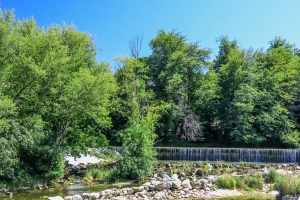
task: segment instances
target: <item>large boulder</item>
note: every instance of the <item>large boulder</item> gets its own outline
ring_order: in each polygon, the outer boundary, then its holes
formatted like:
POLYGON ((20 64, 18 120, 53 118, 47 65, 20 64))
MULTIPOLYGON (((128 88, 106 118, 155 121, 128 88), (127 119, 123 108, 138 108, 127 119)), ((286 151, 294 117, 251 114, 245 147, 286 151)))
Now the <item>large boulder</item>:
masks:
POLYGON ((181 180, 177 179, 179 180, 173 181, 171 182, 172 186, 172 188, 177 189, 181 188, 181 180))
POLYGON ((167 182, 161 182, 157 184, 156 184, 154 188, 156 188, 154 189, 160 191, 165 190, 170 188, 170 184, 167 182))
POLYGON ((183 180, 181 186, 184 188, 192 189, 192 187, 190 183, 190 180, 189 179, 185 179, 184 182, 183 180))
POLYGON ((197 180, 195 179, 191 181, 191 185, 193 189, 202 189, 202 185, 200 180, 197 180))

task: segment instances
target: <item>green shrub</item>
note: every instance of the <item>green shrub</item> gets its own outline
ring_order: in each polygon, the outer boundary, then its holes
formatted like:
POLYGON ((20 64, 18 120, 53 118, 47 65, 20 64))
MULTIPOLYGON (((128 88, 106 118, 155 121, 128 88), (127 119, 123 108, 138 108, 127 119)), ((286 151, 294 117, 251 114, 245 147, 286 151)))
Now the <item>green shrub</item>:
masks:
POLYGON ((245 177, 245 182, 250 188, 261 189, 263 188, 263 178, 261 174, 257 172, 253 171, 252 172, 251 170, 250 175, 249 175, 245 177))
POLYGON ((153 167, 156 162, 156 158, 157 152, 153 150, 155 135, 153 132, 154 130, 151 120, 146 119, 132 121, 126 129, 119 132, 119 136, 121 137, 122 145, 122 151, 121 155, 123 159, 121 160, 120 169, 123 175, 133 179, 141 179, 146 176, 151 175, 153 167))
POLYGON ((217 182, 219 187, 222 188, 231 189, 235 189, 236 187, 237 182, 236 182, 235 178, 228 175, 225 175, 225 176, 217 178, 217 182))
POLYGON ((270 168, 268 173, 265 177, 265 181, 268 183, 275 183, 278 179, 278 175, 279 175, 274 168, 270 168))
POLYGON ((239 176, 234 176, 233 178, 235 179, 236 183, 236 187, 241 189, 245 189, 247 186, 245 183, 243 178, 239 176))
POLYGON ((92 169, 88 169, 85 175, 87 177, 91 179, 99 179, 103 178, 103 174, 102 170, 101 170, 97 168, 90 168, 92 169))
POLYGON ((295 178, 296 177, 291 177, 283 175, 278 175, 278 181, 275 182, 274 187, 276 189, 280 188, 279 189, 281 194, 284 195, 294 195, 296 192, 296 195, 299 195, 300 193, 300 179, 299 177, 295 178))
POLYGON ((241 166, 246 167, 250 166, 249 165, 249 163, 245 161, 246 162, 240 161, 241 166))

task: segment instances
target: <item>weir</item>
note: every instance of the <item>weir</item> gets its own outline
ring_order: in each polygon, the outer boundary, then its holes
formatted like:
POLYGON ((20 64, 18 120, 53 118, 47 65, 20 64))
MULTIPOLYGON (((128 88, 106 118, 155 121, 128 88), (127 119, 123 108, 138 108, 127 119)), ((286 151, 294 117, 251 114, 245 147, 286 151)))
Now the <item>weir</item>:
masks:
MULTIPOLYGON (((157 159, 162 160, 187 161, 214 161, 237 162, 247 162, 270 163, 300 163, 300 150, 296 149, 256 149, 234 148, 203 148, 199 147, 195 148, 175 147, 155 147, 154 149, 158 152, 157 159)), ((115 151, 119 153, 121 152, 122 147, 115 147, 115 151)))

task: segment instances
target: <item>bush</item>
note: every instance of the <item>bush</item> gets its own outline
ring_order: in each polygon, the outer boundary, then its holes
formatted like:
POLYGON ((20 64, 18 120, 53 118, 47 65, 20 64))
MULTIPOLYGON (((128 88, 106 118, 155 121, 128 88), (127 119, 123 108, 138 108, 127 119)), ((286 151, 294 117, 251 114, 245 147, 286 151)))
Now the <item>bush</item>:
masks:
POLYGON ((261 174, 257 172, 253 171, 249 175, 245 177, 245 182, 250 188, 261 189, 263 188, 263 178, 261 174))
POLYGON ((97 168, 90 168, 92 169, 88 169, 85 175, 87 178, 94 179, 99 179, 103 178, 103 174, 102 170, 101 170, 97 168))
POLYGON ((293 177, 286 176, 282 175, 278 175, 278 181, 274 184, 274 188, 278 189, 279 188, 281 195, 295 195, 293 194, 299 195, 300 193, 300 179, 298 176, 297 178, 293 177))
POLYGON ((228 175, 225 175, 225 176, 217 178, 217 182, 219 187, 222 188, 231 189, 235 189, 236 187, 237 182, 236 182, 235 178, 228 175))
POLYGON ((120 168, 122 175, 127 176, 133 179, 141 179, 147 175, 151 175, 153 167, 156 161, 156 152, 153 148, 155 136, 153 133, 153 128, 151 124, 145 119, 140 120, 132 121, 129 127, 124 130, 120 132, 120 134, 122 141, 122 151, 121 155, 123 159, 121 161, 120 168))
POLYGON ((234 176, 234 178, 236 182, 236 187, 241 189, 245 189, 247 186, 245 183, 243 178, 239 176, 234 176))
POLYGON ((114 168, 108 169, 104 169, 94 168, 88 169, 84 177, 85 180, 92 179, 97 179, 107 181, 119 181, 121 179, 119 170, 115 167, 114 168))
POLYGON ((278 179, 278 175, 279 175, 276 171, 275 169, 271 168, 268 173, 265 177, 265 181, 268 183, 275 183, 278 179))

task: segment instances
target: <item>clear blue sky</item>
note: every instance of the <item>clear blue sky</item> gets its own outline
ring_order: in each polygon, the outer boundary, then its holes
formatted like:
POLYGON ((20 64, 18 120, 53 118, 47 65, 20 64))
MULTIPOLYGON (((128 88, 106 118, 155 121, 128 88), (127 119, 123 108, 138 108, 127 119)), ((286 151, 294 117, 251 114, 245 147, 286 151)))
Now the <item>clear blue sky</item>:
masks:
POLYGON ((300 48, 300 0, 0 0, 0 8, 9 10, 14 8, 16 17, 20 19, 34 17, 38 26, 46 27, 52 24, 60 24, 64 21, 67 25, 73 23, 79 31, 90 33, 96 37, 95 41, 98 49, 104 49, 97 52, 97 60, 109 62, 114 66, 113 58, 118 55, 129 55, 128 40, 137 33, 143 33, 144 36, 141 56, 147 56, 151 54, 149 46, 149 41, 155 37, 159 29, 163 29, 169 31, 176 29, 186 35, 190 42, 199 41, 201 46, 213 49, 212 58, 218 51, 218 43, 214 40, 221 35, 227 35, 231 39, 237 39, 241 47, 245 48, 252 47, 255 49, 263 47, 268 49, 268 42, 276 36, 281 36, 300 48))

